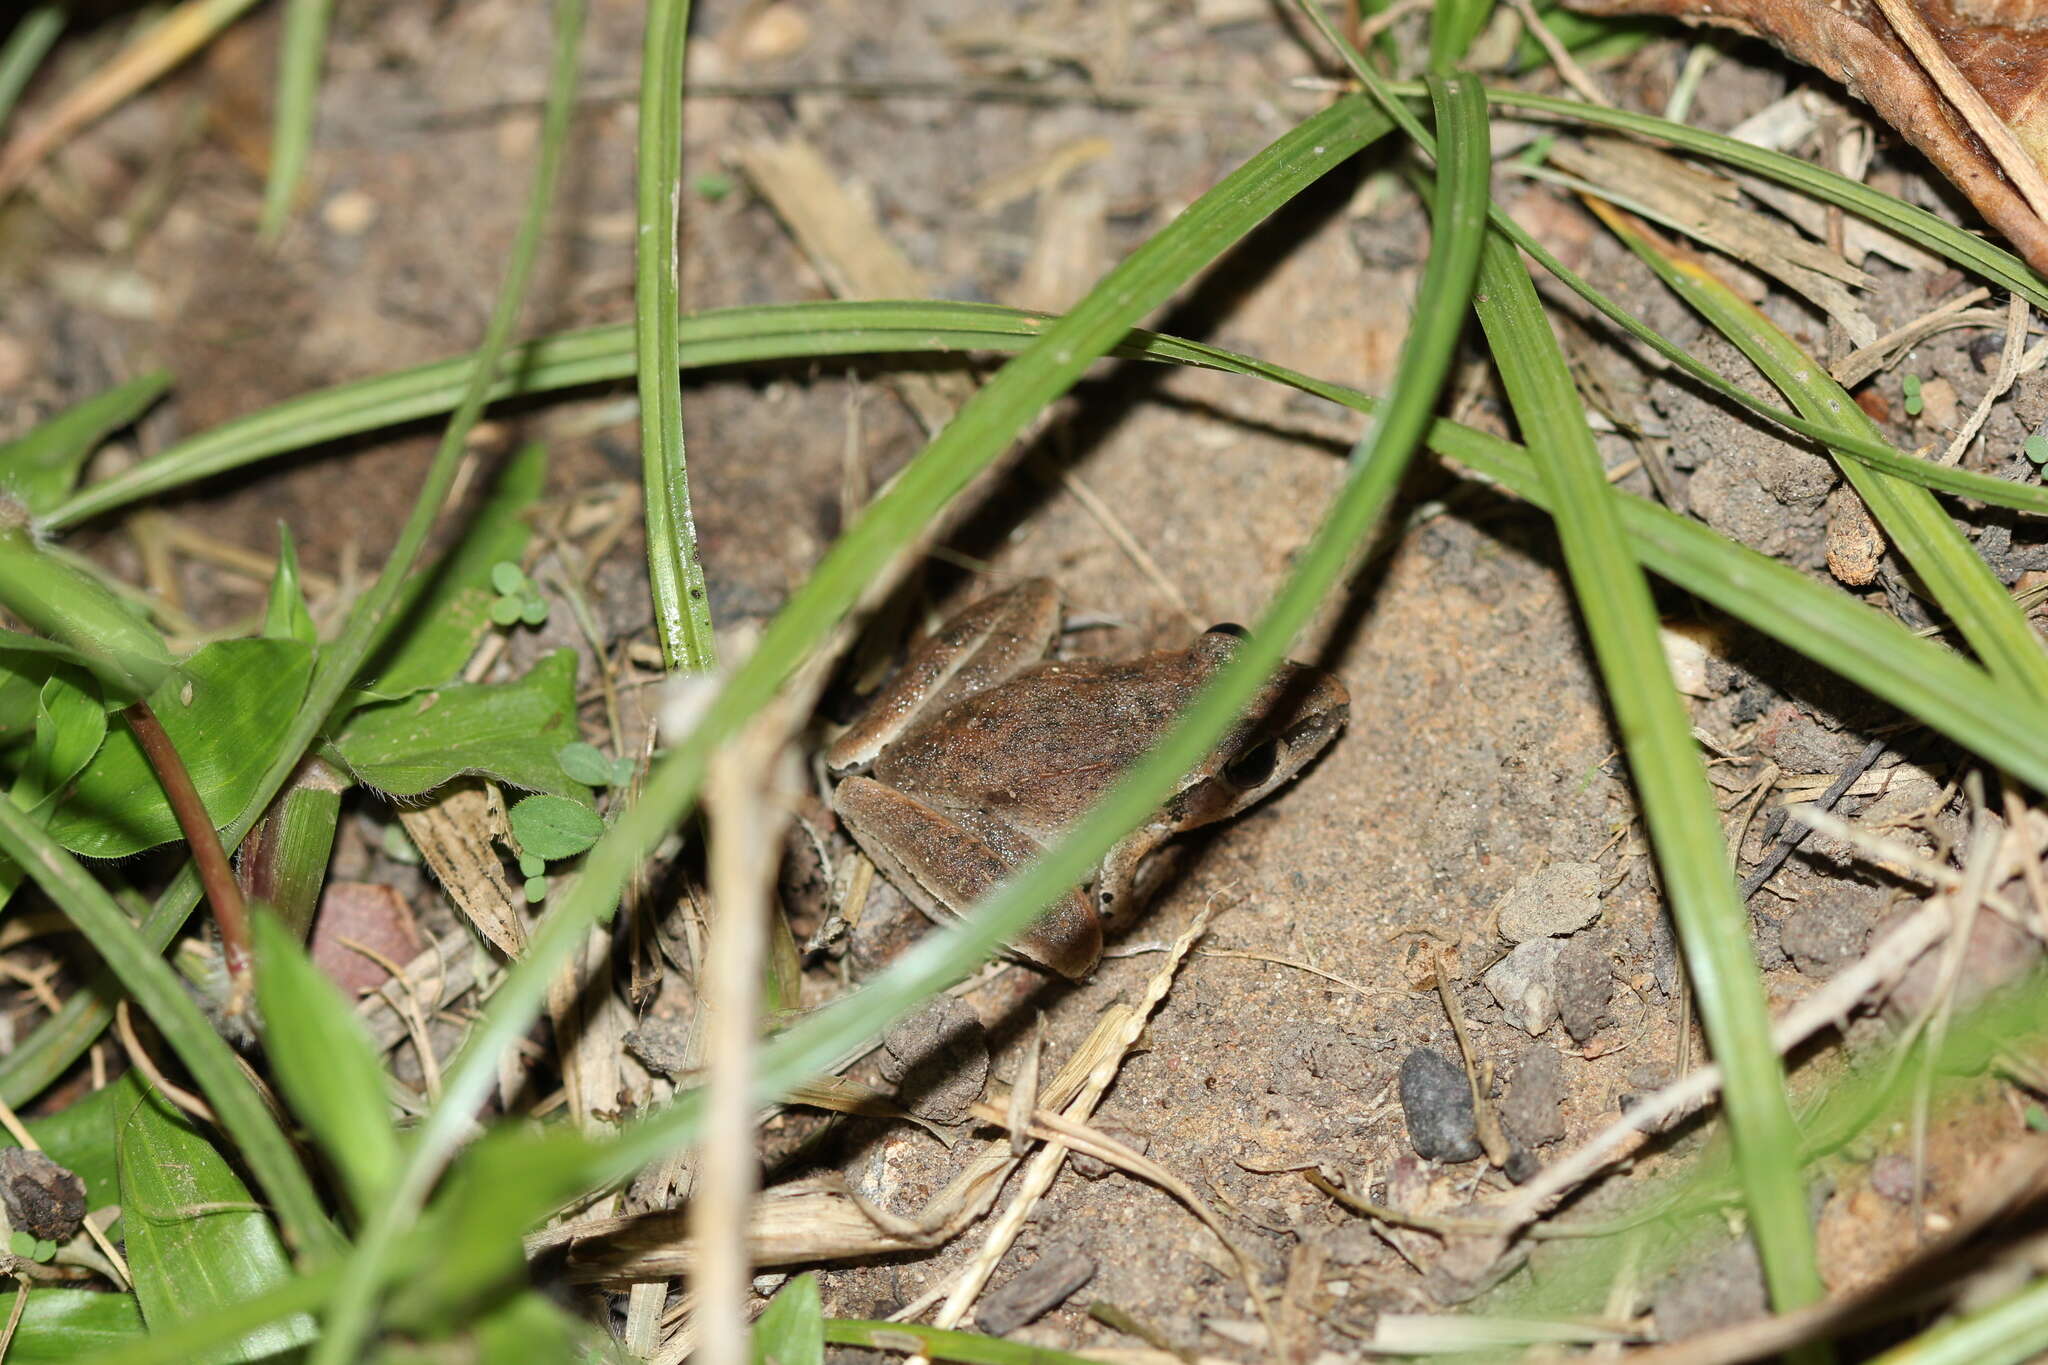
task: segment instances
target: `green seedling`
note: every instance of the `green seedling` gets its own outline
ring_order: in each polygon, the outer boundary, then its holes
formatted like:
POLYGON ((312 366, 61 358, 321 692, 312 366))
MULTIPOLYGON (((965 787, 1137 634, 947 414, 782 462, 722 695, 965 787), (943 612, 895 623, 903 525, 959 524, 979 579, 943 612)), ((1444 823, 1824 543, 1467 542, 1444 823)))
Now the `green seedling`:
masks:
POLYGON ((570 777, 590 787, 613 787, 625 785, 632 777, 634 765, 630 758, 607 758, 596 746, 577 740, 565 746, 556 754, 563 770, 570 777))
POLYGON ((1909 416, 1918 417, 1923 412, 1924 402, 1921 390, 1921 381, 1917 375, 1909 373, 1902 378, 1905 411, 1909 416))
POLYGON ((2023 443, 2023 453, 2037 467, 2048 466, 2048 425, 2030 434, 2023 443))
POLYGON ((732 178, 720 172, 705 172, 696 176, 692 182, 693 191, 706 202, 715 204, 730 196, 735 188, 732 178))
POLYGON ((499 626, 508 627, 521 623, 537 627, 545 622, 549 613, 548 602, 541 596, 538 586, 512 561, 500 561, 491 568, 491 584, 498 595, 491 605, 489 612, 491 620, 499 626))
POLYGON ((520 869, 525 881, 523 889, 529 904, 543 900, 547 892, 546 863, 574 857, 591 847, 604 832, 605 824, 595 811, 580 802, 548 794, 537 794, 521 800, 507 812, 513 836, 520 850, 520 869))

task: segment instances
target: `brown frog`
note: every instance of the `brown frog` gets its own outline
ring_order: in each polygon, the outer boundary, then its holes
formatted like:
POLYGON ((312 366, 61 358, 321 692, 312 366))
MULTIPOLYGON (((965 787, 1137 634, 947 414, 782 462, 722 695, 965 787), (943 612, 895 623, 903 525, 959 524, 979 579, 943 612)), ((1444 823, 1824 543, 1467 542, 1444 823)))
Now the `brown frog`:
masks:
MULTIPOLYGON (((1168 729, 1239 645, 1238 627, 1216 627, 1183 650, 1162 651, 1127 661, 1046 661, 1062 619, 1058 592, 1049 581, 1033 579, 971 604, 922 644, 825 756, 839 782, 833 808, 865 852, 897 887, 934 920, 964 912, 1077 822, 1168 729)), ((1287 782, 1327 744, 1348 718, 1348 692, 1333 675, 1289 662, 1264 687, 1218 748, 1189 774, 1155 814, 1108 851, 1092 881, 1092 895, 1077 887, 1058 900, 1012 945, 1016 952, 1072 978, 1087 975, 1101 956, 1104 921, 1129 911, 1138 869, 1149 853, 1174 834, 1232 816, 1287 782)))

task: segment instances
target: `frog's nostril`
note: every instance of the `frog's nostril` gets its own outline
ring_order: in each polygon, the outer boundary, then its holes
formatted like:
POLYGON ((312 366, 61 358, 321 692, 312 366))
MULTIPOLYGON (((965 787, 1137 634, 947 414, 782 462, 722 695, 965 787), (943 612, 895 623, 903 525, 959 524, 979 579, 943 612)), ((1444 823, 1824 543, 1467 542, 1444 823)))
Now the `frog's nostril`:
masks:
POLYGON ((1222 772, 1225 779, 1241 790, 1248 790, 1260 786, 1271 778, 1277 767, 1279 751, 1278 739, 1268 738, 1229 763, 1222 772))

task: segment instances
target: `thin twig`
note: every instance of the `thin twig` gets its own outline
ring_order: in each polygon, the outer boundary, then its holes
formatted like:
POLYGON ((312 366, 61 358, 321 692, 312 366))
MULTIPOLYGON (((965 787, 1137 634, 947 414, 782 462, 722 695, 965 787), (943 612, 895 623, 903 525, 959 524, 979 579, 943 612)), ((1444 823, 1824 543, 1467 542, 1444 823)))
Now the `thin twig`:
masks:
MULTIPOLYGON (((1810 828, 1802 827, 1781 834, 1776 843, 1743 881, 1739 890, 1740 899, 1746 903, 1779 869, 1810 833, 1810 828)), ((1825 812, 1831 809, 1863 773, 1869 769, 1886 750, 1889 741, 1882 737, 1872 741, 1837 777, 1812 805, 1815 810, 1825 812)), ((1765 834, 1767 840, 1785 824, 1785 808, 1780 807, 1767 822, 1765 834)))

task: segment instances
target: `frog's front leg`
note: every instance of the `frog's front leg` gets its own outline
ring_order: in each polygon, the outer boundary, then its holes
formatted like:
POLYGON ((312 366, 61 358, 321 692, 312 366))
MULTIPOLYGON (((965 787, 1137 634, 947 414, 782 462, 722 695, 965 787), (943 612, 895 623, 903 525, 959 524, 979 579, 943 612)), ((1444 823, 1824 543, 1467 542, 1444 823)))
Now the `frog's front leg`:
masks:
MULTIPOLYGON (((955 917, 1020 871, 1040 851, 1025 836, 987 816, 943 811, 871 779, 855 776, 842 781, 833 794, 833 806, 844 825, 885 876, 936 922, 955 917)), ((1070 978, 1084 977, 1098 962, 1102 947, 1101 921, 1088 897, 1076 887, 1057 900, 1024 932, 1009 942, 1013 950, 1070 978)))
POLYGON ((835 775, 868 771, 880 751, 921 717, 932 715, 964 697, 996 687, 1046 656, 1060 631, 1061 607, 1058 591, 1048 579, 1032 578, 974 602, 948 620, 918 647, 875 697, 861 717, 830 746, 826 753, 827 765, 835 775))

